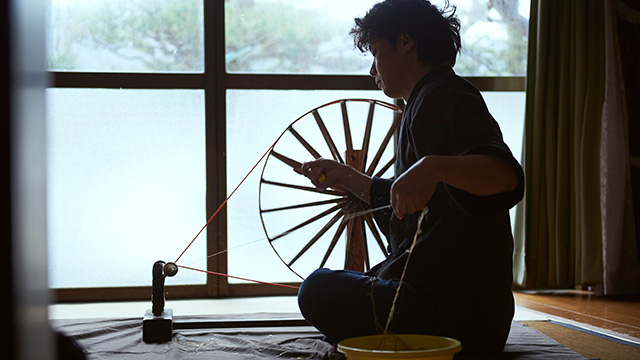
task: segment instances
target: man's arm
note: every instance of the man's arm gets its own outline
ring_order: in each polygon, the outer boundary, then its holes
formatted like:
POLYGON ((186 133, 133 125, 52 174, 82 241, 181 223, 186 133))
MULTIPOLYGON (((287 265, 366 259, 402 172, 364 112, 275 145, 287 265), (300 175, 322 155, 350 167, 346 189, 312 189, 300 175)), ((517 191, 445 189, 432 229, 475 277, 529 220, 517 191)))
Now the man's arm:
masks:
POLYGON ((414 213, 423 209, 431 198, 439 182, 443 182, 454 187, 479 196, 487 196, 514 190, 518 184, 518 178, 516 170, 504 160, 497 157, 481 154, 476 155, 454 156, 426 156, 419 160, 396 180, 391 188, 391 205, 397 217, 401 219, 404 215, 414 213))

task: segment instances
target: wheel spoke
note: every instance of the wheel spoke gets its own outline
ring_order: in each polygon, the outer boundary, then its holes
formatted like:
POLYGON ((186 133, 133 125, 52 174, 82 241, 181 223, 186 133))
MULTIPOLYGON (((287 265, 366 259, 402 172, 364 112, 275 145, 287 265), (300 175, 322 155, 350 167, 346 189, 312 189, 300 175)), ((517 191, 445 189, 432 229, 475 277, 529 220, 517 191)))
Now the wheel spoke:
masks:
POLYGON ((324 205, 335 203, 340 203, 346 201, 347 199, 345 196, 340 198, 327 200, 308 203, 294 205, 268 209, 261 210, 263 213, 280 211, 287 210, 298 209, 302 208, 309 207, 324 205))
POLYGON ((319 267, 320 268, 324 267, 329 257, 333 251, 339 239, 347 225, 346 217, 343 217, 338 229, 337 230, 327 250, 319 267))
POLYGON ((344 209, 341 209, 328 223, 324 225, 322 229, 313 237, 289 263, 288 266, 292 266, 294 262, 298 260, 317 240, 325 234, 328 229, 336 223, 344 214, 344 209))
POLYGON ((316 160, 322 156, 301 136, 292 126, 291 126, 290 128, 289 126, 289 131, 309 152, 316 160))
POLYGON ((376 168, 382 156, 398 125, 401 118, 400 114, 396 114, 393 122, 384 139, 373 160, 369 168, 366 173, 368 175, 372 175, 376 168))
POLYGON ((305 221, 282 233, 268 240, 272 242, 299 229, 312 223, 334 212, 340 210, 342 213, 341 205, 339 204, 305 221))
POLYGON ((323 190, 313 187, 304 186, 292 184, 278 182, 266 180, 263 179, 261 182, 265 184, 294 189, 299 190, 312 192, 316 193, 332 195, 339 196, 344 196, 347 194, 343 191, 335 190, 331 190, 327 189, 323 190))
POLYGON ((363 138, 362 151, 363 155, 362 164, 359 170, 362 172, 364 172, 366 168, 368 149, 369 151, 371 133, 372 129, 373 118, 375 106, 376 103, 373 100, 370 104, 369 112, 368 113, 364 136, 363 138))
POLYGON ((345 135, 346 153, 348 159, 353 153, 353 147, 351 131, 347 110, 346 101, 342 101, 341 104, 343 123, 345 135))
POLYGON ((276 158, 293 168, 300 169, 302 166, 302 164, 275 151, 272 151, 271 154, 276 158))
POLYGON ((313 110, 312 112, 318 126, 331 152, 334 159, 335 160, 341 163, 344 163, 340 154, 327 129, 324 123, 317 110, 313 110))
POLYGON ((385 257, 389 256, 385 247, 382 239, 372 219, 371 214, 365 214, 365 221, 373 235, 381 250, 385 257))
POLYGON ((393 157, 375 174, 376 177, 380 177, 393 165, 395 161, 395 157, 393 157))

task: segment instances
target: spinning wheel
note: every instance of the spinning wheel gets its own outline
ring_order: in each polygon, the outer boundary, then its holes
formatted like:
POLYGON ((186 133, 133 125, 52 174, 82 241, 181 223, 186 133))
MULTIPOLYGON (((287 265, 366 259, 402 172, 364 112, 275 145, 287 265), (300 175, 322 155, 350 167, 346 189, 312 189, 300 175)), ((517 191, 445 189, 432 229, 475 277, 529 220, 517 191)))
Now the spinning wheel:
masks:
POLYGON ((290 124, 280 136, 266 159, 261 177, 259 195, 259 211, 265 235, 276 253, 289 269, 302 279, 319 267, 327 267, 364 271, 388 255, 381 235, 375 224, 369 206, 353 195, 339 189, 317 190, 307 178, 296 173, 292 169, 301 167, 301 163, 322 157, 344 163, 371 176, 391 176, 395 156, 392 138, 401 119, 401 111, 398 107, 378 100, 358 99, 345 99, 328 103, 311 110, 290 124))
MULTIPOLYGON (((330 158, 354 168, 371 176, 389 176, 395 159, 394 147, 391 140, 401 120, 401 108, 378 100, 356 99, 346 99, 328 103, 311 110, 290 124, 268 151, 260 182, 259 195, 259 208, 262 225, 269 242, 280 259, 296 274, 302 279, 317 268, 327 266, 361 271, 368 270, 371 264, 383 259, 387 254, 381 235, 374 222, 372 212, 380 209, 372 209, 357 197, 339 189, 318 190, 305 177, 297 174, 291 169, 300 167, 303 162, 322 157, 330 158), (354 144, 361 145, 360 149, 354 148, 354 144)), ((153 266, 153 284, 152 309, 147 310, 143 319, 143 341, 152 343, 171 341, 173 328, 185 328, 183 324, 173 324, 173 310, 164 308, 165 300, 164 279, 177 274, 179 267, 261 283, 299 289, 289 285, 262 282, 176 264, 251 172, 251 170, 219 207, 176 260, 172 262, 157 261, 153 266)), ((200 327, 206 324, 187 324, 188 327, 200 327)), ((295 321, 291 324, 299 325, 299 321, 295 321)))

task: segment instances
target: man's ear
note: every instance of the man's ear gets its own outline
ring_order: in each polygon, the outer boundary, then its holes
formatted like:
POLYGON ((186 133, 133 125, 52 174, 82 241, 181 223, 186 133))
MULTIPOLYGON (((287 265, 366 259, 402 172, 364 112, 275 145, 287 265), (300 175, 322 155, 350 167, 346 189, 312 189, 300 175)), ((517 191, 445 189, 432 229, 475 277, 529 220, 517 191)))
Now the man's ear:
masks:
POLYGON ((410 36, 406 33, 401 33, 398 39, 397 46, 398 46, 407 52, 412 50, 415 45, 415 40, 410 36))

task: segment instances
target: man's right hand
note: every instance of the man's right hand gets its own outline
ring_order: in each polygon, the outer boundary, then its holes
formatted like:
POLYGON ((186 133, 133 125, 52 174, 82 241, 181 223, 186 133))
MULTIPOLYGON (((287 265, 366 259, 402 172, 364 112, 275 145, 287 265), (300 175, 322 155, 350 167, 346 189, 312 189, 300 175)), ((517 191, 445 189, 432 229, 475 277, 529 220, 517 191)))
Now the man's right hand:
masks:
POLYGON ((367 203, 369 203, 369 191, 371 180, 369 176, 358 171, 352 167, 329 159, 320 158, 312 161, 303 163, 300 168, 293 168, 296 172, 309 178, 316 187, 323 190, 328 188, 343 189, 348 191, 367 203))

